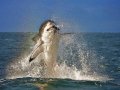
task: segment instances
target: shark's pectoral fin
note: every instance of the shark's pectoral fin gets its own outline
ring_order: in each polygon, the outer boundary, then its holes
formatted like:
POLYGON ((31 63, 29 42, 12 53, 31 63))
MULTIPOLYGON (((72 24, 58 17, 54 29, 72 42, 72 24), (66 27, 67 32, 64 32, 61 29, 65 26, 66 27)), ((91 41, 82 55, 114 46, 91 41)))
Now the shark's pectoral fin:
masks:
POLYGON ((39 54, 43 52, 43 48, 41 44, 40 46, 36 47, 32 52, 29 59, 29 62, 33 61, 39 54))

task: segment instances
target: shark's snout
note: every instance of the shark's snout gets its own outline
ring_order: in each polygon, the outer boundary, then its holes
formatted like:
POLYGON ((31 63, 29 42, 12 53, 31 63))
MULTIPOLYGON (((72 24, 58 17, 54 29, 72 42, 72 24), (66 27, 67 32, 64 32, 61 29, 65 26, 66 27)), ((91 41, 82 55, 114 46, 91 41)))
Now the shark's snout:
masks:
POLYGON ((56 26, 53 26, 54 30, 54 34, 59 32, 60 29, 56 26))
POLYGON ((59 31, 60 30, 59 27, 55 26, 53 26, 54 29, 59 31))

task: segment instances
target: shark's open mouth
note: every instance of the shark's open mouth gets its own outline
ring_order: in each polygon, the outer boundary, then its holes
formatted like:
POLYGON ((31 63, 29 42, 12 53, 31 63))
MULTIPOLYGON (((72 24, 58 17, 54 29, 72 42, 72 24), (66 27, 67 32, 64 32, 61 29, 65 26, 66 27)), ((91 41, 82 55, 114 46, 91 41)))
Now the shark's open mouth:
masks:
POLYGON ((54 29, 59 31, 60 29, 56 26, 51 27, 54 28, 54 29))

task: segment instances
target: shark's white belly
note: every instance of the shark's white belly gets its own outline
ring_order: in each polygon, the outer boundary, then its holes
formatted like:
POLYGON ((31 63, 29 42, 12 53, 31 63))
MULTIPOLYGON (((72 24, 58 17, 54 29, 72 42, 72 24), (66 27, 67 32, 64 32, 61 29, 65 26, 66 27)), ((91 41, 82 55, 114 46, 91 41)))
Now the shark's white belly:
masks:
POLYGON ((52 62, 50 63, 56 63, 57 55, 58 50, 59 38, 55 38, 49 42, 44 43, 44 59, 46 63, 50 62, 48 63, 52 62))

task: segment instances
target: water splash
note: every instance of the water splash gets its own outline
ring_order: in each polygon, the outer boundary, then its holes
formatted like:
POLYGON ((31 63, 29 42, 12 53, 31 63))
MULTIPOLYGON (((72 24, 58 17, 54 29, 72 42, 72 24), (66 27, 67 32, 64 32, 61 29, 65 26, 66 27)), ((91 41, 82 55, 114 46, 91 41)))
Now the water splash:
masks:
POLYGON ((6 78, 15 79, 13 78, 31 77, 49 78, 68 78, 78 80, 97 80, 99 81, 108 80, 108 78, 105 74, 104 76, 104 72, 101 73, 102 69, 99 66, 98 59, 96 56, 95 52, 89 48, 88 48, 87 44, 84 39, 82 35, 80 34, 70 34, 66 35, 65 35, 61 38, 59 48, 58 57, 58 61, 57 59, 58 64, 53 68, 54 70, 54 74, 52 75, 47 75, 46 70, 46 68, 40 63, 42 63, 39 56, 38 58, 37 56, 36 60, 33 61, 35 62, 29 63, 28 58, 29 60, 29 55, 27 55, 21 58, 22 59, 15 60, 8 65, 7 72, 8 73, 6 78))

